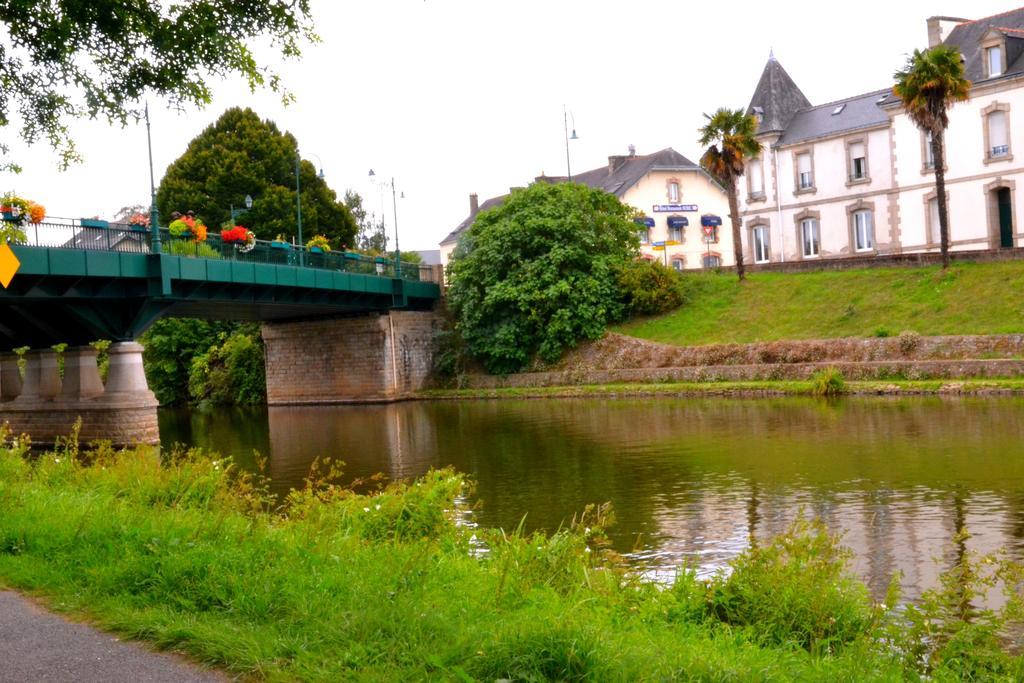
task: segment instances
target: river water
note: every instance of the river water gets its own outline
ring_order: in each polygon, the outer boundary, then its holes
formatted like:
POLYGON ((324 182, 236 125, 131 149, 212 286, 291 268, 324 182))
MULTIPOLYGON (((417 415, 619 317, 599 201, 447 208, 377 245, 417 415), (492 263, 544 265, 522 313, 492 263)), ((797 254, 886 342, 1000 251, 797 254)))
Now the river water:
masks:
POLYGON ((612 502, 617 522, 610 533, 615 548, 652 576, 667 577, 685 561, 705 573, 714 572, 756 538, 765 539, 783 531, 801 508, 842 532, 855 555, 854 569, 880 597, 894 571, 901 570, 907 597, 914 597, 965 549, 953 543, 954 530, 964 526, 972 534, 965 547, 984 552, 1002 548, 1024 559, 1024 398, 877 398, 828 401, 805 398, 735 400, 686 398, 423 402, 375 406, 276 408, 251 411, 226 409, 161 411, 161 441, 199 446, 233 457, 245 467, 254 467, 257 452, 264 457, 276 492, 300 485, 313 459, 324 455, 343 460, 351 479, 382 473, 391 478, 415 477, 434 467, 452 466, 476 481, 474 521, 485 526, 515 528, 525 517, 525 528, 553 530, 589 503, 612 502))

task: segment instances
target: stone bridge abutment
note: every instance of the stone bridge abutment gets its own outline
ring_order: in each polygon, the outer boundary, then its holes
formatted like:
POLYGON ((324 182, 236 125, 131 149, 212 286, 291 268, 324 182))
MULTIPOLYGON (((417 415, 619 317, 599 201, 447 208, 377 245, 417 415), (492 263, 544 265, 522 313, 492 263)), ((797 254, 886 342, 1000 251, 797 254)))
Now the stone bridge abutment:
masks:
POLYGON ((312 321, 265 323, 262 332, 266 351, 267 401, 270 406, 386 402, 405 399, 424 386, 431 372, 433 337, 439 325, 438 314, 427 311, 392 311, 356 316, 312 321))

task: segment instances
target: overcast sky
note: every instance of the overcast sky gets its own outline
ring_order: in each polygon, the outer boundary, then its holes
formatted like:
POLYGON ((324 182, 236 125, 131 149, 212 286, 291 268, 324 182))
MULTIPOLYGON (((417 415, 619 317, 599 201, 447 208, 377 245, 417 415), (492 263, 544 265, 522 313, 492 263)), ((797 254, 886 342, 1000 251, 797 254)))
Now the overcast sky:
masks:
MULTIPOLYGON (((276 65, 298 100, 287 108, 271 93, 250 94, 239 81, 217 85, 215 102, 203 110, 180 115, 151 100, 157 180, 192 138, 230 106, 249 106, 297 136, 304 157, 323 167, 328 183, 341 195, 347 187, 362 193, 370 210, 381 211, 382 194, 366 178, 370 167, 381 177, 395 177, 398 190, 407 196, 397 204, 402 249, 431 249, 468 214, 468 193, 477 191, 482 201, 541 174, 565 174, 566 164, 562 106, 570 107, 580 139, 569 144, 573 171, 595 168, 633 143, 641 154, 671 146, 695 161, 700 155, 695 136, 704 113, 721 106, 745 107, 771 49, 814 105, 888 86, 910 50, 926 46, 926 17, 936 14, 977 18, 1015 8, 1006 1, 978 0, 818 2, 720 2, 565 0, 312 0, 321 43, 307 48, 301 61, 276 65)), ((45 146, 12 148, 25 170, 21 175, 0 174, 0 188, 14 190, 45 205, 54 217, 111 216, 121 205, 148 203, 149 183, 144 126, 112 127, 102 122, 84 122, 72 128, 85 162, 58 173, 56 156, 45 146)), ((389 235, 394 235, 390 196, 385 203, 389 235)))

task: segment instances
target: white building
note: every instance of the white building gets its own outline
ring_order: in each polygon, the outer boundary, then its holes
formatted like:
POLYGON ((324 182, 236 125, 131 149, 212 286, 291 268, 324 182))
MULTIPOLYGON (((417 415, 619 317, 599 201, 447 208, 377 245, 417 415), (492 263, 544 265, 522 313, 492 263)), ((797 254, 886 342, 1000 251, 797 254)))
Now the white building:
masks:
MULTIPOLYGON (((775 58, 770 56, 747 111, 759 119, 759 137, 765 146, 761 157, 749 163, 740 190, 744 254, 751 263, 762 263, 938 250, 938 211, 929 143, 905 113, 890 87, 813 107, 775 58)), ((973 21, 935 16, 928 20, 929 47, 941 42, 958 47, 964 56, 967 77, 973 82, 970 101, 952 106, 946 138, 946 173, 951 250, 1001 249, 1024 245, 1024 235, 1017 226, 1018 200, 1014 189, 1019 176, 1024 181, 1024 165, 1014 161, 1012 141, 1024 137, 1024 8, 973 21)))
MULTIPOLYGON (((656 259, 677 270, 729 266, 735 262, 731 228, 723 218, 728 215, 728 201, 725 190, 696 164, 669 147, 648 155, 637 155, 631 147, 630 154, 608 157, 608 165, 572 176, 572 181, 615 194, 623 202, 643 212, 642 224, 638 225, 642 256, 651 259, 656 259)), ((479 212, 500 205, 508 195, 488 199, 480 206, 476 194, 470 194, 470 214, 440 244, 442 263, 446 266, 460 236, 471 226, 479 212)), ((567 177, 538 176, 534 182, 567 182, 567 177)))

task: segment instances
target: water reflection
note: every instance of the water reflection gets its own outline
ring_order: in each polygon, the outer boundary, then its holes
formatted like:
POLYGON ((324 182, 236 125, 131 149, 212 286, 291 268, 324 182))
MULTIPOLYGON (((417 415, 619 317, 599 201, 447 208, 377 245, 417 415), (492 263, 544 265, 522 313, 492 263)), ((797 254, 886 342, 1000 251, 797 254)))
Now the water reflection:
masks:
POLYGON ((444 402, 369 406, 273 408, 266 412, 164 413, 161 424, 163 442, 182 441, 234 454, 251 464, 253 449, 269 454, 269 471, 279 492, 300 484, 314 458, 326 455, 344 460, 350 478, 367 477, 379 471, 393 478, 417 476, 430 468, 450 465, 474 478, 482 505, 476 519, 484 525, 514 528, 524 517, 527 528, 554 529, 589 503, 612 502, 618 521, 612 535, 615 546, 651 572, 671 571, 685 560, 712 572, 756 538, 763 539, 783 531, 801 508, 846 532, 846 542, 856 553, 855 569, 881 596, 893 571, 901 570, 910 596, 935 581, 935 558, 948 565, 960 551, 950 540, 962 524, 973 534, 965 547, 983 552, 1004 546, 1019 557, 1024 555, 1024 401, 1018 398, 912 399, 870 398, 828 403, 802 399, 758 400, 704 400, 680 399, 444 402))

